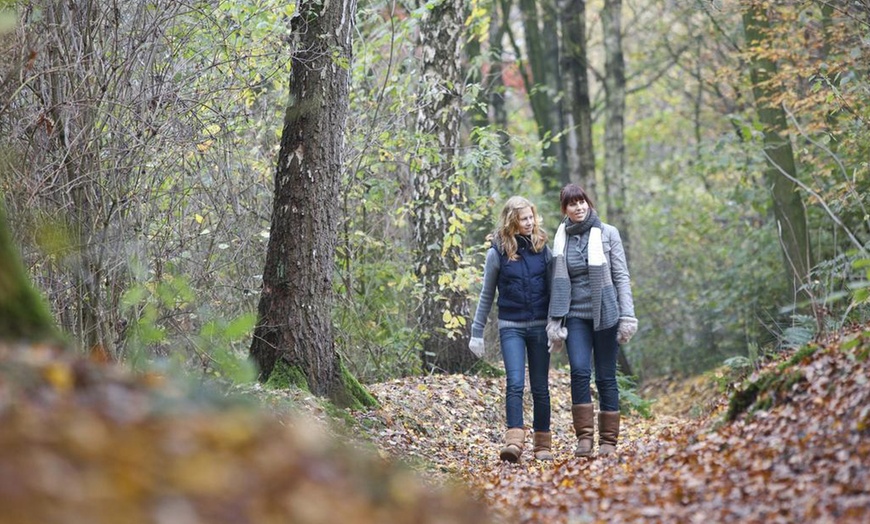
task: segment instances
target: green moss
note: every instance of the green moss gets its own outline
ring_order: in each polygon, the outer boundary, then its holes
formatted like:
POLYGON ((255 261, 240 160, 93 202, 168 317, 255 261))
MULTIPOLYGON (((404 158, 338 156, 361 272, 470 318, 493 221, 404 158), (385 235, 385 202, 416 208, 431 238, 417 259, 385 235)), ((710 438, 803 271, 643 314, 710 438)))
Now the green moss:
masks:
POLYGON ((814 354, 819 348, 813 344, 808 344, 800 348, 787 360, 781 363, 777 367, 777 371, 782 372, 798 364, 806 358, 814 354))
POLYGON ((303 372, 298 366, 291 366, 282 359, 278 359, 265 385, 269 388, 276 389, 288 389, 292 386, 310 392, 306 375, 303 372))
POLYGON ((3 195, 0 195, 0 339, 13 340, 41 340, 62 343, 62 338, 55 325, 47 305, 40 294, 32 285, 20 260, 17 249, 7 228, 5 213, 2 203, 3 195))
POLYGON ((794 385, 807 379, 800 370, 783 368, 778 367, 774 370, 768 371, 741 389, 734 392, 729 400, 729 406, 725 416, 726 421, 733 421, 742 413, 752 413, 763 410, 767 410, 784 401, 794 385))
POLYGON ((491 378, 499 378, 505 376, 505 374, 503 370, 494 366, 482 359, 478 359, 476 363, 468 370, 467 374, 491 378))
POLYGON ((341 376, 341 381, 345 391, 350 400, 348 407, 354 409, 358 409, 370 407, 377 407, 379 404, 376 398, 368 392, 368 391, 341 362, 339 364, 341 376))

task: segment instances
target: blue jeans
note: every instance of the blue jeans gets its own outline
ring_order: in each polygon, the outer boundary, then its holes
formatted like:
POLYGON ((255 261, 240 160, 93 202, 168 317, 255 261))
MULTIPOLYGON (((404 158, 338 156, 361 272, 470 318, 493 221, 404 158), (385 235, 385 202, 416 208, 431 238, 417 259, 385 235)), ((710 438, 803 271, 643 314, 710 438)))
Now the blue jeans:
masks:
POLYGON ((565 319, 568 335, 565 341, 570 367, 572 404, 584 404, 591 403, 590 381, 592 364, 594 355, 595 381, 599 396, 599 411, 619 411, 619 396, 616 375, 618 346, 617 337, 618 324, 605 330, 594 331, 592 319, 569 318, 565 319))
POLYGON ((551 411, 548 378, 550 356, 545 326, 522 328, 503 328, 499 329, 500 343, 506 374, 506 419, 508 428, 516 428, 523 427, 523 399, 525 380, 525 370, 526 356, 528 356, 529 379, 533 403, 533 430, 546 432, 550 430, 551 411))

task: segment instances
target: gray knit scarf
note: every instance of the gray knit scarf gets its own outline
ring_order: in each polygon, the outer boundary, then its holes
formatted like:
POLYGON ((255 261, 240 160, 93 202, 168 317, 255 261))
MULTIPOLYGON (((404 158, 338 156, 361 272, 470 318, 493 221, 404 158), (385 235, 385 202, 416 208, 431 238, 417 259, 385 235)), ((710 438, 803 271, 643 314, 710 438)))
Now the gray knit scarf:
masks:
MULTIPOLYGON (((551 295, 549 311, 549 316, 553 318, 564 318, 570 309, 571 297, 571 284, 567 269, 565 249, 568 243, 566 238, 564 248, 559 252, 554 248, 553 259, 553 280, 551 286, 551 295)), ((605 279, 606 264, 598 263, 590 263, 588 267, 590 288, 592 292, 593 320, 594 330, 599 330, 602 295, 605 279)), ((601 222, 595 210, 591 208, 589 214, 582 222, 574 223, 567 217, 562 222, 565 233, 569 236, 582 235, 590 231, 593 227, 601 229, 601 222)), ((587 246, 587 257, 594 251, 587 246)), ((600 235, 597 235, 598 240, 600 243, 600 235)))

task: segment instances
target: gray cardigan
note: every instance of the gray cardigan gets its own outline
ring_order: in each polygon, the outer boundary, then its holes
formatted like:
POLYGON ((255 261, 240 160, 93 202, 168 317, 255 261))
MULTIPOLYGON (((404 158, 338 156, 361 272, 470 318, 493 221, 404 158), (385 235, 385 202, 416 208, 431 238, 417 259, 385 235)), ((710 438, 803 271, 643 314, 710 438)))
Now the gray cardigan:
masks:
MULTIPOLYGON (((617 324, 620 317, 628 317, 635 318, 634 306, 629 273, 624 249, 618 229, 612 225, 601 223, 602 242, 608 269, 603 272, 601 315, 599 329, 606 329, 617 324)), ((587 305, 578 303, 569 295, 574 295, 574 285, 567 286, 568 275, 562 273, 558 267, 555 270, 549 315, 554 318, 569 317, 590 318, 587 305)), ((565 254, 554 253, 555 257, 565 254)), ((569 240, 566 245, 572 244, 569 240)))

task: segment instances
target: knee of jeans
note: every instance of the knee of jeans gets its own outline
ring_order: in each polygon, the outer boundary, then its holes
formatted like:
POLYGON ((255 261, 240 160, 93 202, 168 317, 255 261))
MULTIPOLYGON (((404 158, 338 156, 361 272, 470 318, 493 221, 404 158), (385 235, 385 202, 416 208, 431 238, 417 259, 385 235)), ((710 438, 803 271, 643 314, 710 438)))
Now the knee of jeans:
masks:
POLYGON ((508 379, 506 383, 506 389, 507 393, 511 394, 522 393, 524 388, 524 380, 512 380, 508 379))
POLYGON ((532 396, 539 399, 549 399, 549 389, 547 385, 540 385, 538 386, 533 386, 530 388, 532 396))
POLYGON ((572 380, 578 380, 589 381, 591 377, 591 372, 587 370, 572 370, 570 373, 572 380))
POLYGON ((618 385, 617 381, 615 377, 596 377, 595 383, 599 390, 618 390, 618 385))

